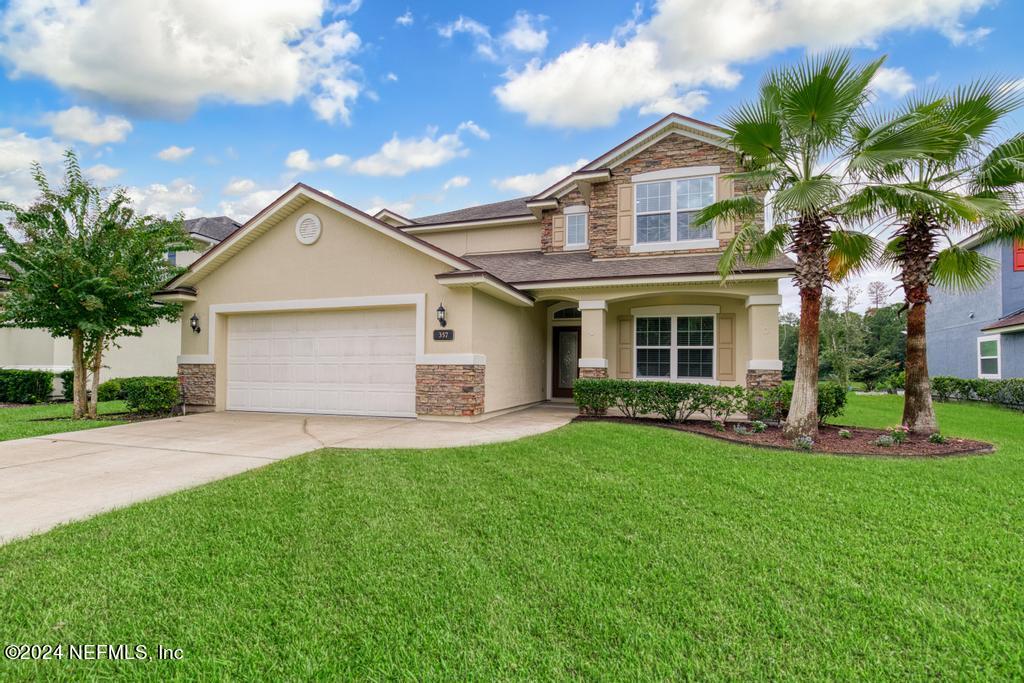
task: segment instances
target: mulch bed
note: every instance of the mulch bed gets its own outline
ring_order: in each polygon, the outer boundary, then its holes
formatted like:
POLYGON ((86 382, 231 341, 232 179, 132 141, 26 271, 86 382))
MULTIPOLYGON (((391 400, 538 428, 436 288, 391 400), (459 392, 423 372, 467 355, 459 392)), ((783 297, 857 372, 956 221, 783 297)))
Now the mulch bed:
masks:
MULTIPOLYGON (((98 415, 97 420, 102 420, 128 422, 139 422, 160 419, 173 416, 169 414, 137 413, 122 412, 117 413, 102 413, 98 415)), ((69 422, 74 419, 70 417, 52 417, 48 418, 36 418, 28 422, 61 422, 65 421, 69 422)))
MULTIPOLYGON (((929 442, 926 437, 912 436, 905 442, 887 447, 872 443, 880 436, 888 434, 885 430, 867 428, 826 425, 819 428, 819 433, 811 452, 844 455, 862 455, 896 457, 934 457, 992 453, 995 449, 992 444, 974 440, 951 438, 940 444, 929 442), (851 438, 847 439, 839 436, 839 430, 851 431, 851 438)), ((738 434, 733 429, 736 424, 741 424, 749 428, 747 423, 729 423, 724 431, 718 431, 707 421, 694 421, 683 423, 670 423, 663 420, 651 418, 630 418, 615 416, 577 416, 574 421, 602 421, 658 427, 693 433, 735 443, 764 448, 799 451, 792 441, 784 436, 780 427, 771 425, 762 433, 738 434)))

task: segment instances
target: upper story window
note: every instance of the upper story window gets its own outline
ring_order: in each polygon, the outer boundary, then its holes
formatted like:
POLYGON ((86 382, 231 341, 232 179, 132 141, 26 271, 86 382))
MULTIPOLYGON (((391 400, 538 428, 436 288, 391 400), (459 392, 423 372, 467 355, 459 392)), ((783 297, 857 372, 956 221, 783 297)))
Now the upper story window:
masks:
POLYGON ((565 249, 582 249, 587 247, 588 220, 588 208, 584 205, 567 207, 564 211, 566 220, 566 226, 565 249))
POLYGON ((716 167, 703 167, 696 169, 681 169, 641 174, 633 177, 635 184, 635 213, 636 229, 633 251, 651 251, 718 246, 714 226, 710 224, 697 227, 693 224, 696 214, 716 200, 716 176, 700 172, 717 171, 716 167))

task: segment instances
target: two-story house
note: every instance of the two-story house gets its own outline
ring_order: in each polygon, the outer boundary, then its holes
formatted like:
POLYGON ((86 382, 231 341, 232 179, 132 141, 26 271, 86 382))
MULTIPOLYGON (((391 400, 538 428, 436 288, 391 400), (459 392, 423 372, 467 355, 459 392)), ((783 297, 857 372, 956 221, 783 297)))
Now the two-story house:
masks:
POLYGON ((719 255, 734 233, 731 223, 694 227, 694 212, 721 198, 745 191, 723 176, 737 169, 737 158, 721 128, 673 113, 610 150, 536 195, 414 219, 385 210, 372 217, 333 197, 299 183, 199 259, 160 295, 184 303, 179 374, 187 402, 192 408, 476 419, 549 399, 570 398, 577 376, 627 378, 769 386, 781 380, 778 347, 779 280, 792 275, 792 261, 782 256, 758 267, 746 266, 723 281, 715 271, 719 255))
POLYGON ((933 376, 997 379, 1024 377, 1024 243, 978 245, 978 238, 972 237, 962 241, 961 246, 978 250, 997 264, 996 273, 980 291, 956 293, 935 289, 928 309, 927 334, 929 372, 933 376))

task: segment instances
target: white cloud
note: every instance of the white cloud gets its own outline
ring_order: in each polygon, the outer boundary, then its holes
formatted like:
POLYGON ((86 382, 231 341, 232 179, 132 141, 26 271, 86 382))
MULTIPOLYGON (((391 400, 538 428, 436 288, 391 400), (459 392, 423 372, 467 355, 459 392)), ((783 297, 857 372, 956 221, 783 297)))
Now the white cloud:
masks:
POLYGON ((397 75, 392 72, 390 72, 385 75, 385 80, 391 82, 396 82, 399 80, 397 75))
MULTIPOLYGON (((328 121, 348 121, 352 103, 361 91, 358 67, 350 60, 362 43, 345 20, 330 21, 322 0, 292 0, 286 4, 272 0, 222 0, 215 2, 172 0, 150 3, 127 0, 12 0, 0 16, 0 54, 10 65, 11 77, 40 76, 65 89, 85 92, 121 104, 163 114, 187 114, 205 99, 253 105, 307 98, 317 115, 328 121)), ((331 15, 355 11, 359 2, 345 4, 331 15)))
POLYGON ((443 192, 453 188, 462 188, 468 186, 470 183, 470 179, 468 176, 454 176, 444 183, 443 188, 443 192))
POLYGON ((124 169, 115 168, 105 164, 97 164, 85 169, 85 174, 100 183, 107 183, 119 177, 124 169))
POLYGON ((31 176, 31 164, 38 161, 48 171, 53 170, 57 162, 61 160, 64 150, 62 145, 48 137, 34 138, 11 128, 0 128, 0 198, 21 205, 30 203, 38 194, 37 188, 31 176))
POLYGON ((474 42, 477 53, 488 59, 497 59, 493 46, 493 39, 487 26, 471 18, 460 15, 457 19, 438 28, 439 35, 444 38, 451 39, 457 34, 465 34, 471 36, 474 42))
POLYGON ((665 96, 647 103, 638 110, 641 115, 651 114, 664 115, 671 113, 677 113, 685 115, 690 115, 697 112, 706 107, 710 100, 706 91, 696 90, 687 92, 680 96, 665 96))
POLYGON ((287 188, 270 188, 266 189, 258 189, 233 199, 221 201, 217 208, 220 214, 229 216, 237 221, 244 222, 263 209, 285 192, 287 188))
POLYGON ((157 157, 164 161, 175 162, 180 161, 190 156, 194 151, 194 147, 183 148, 176 145, 172 145, 157 153, 157 157))
POLYGON ((203 197, 202 192, 193 184, 186 179, 178 178, 168 184, 156 183, 143 187, 128 187, 126 193, 133 201, 136 211, 142 214, 147 214, 171 217, 180 212, 184 214, 186 219, 202 216, 204 213, 199 207, 203 197))
POLYGON ((353 161, 350 166, 351 170, 360 174, 374 176, 403 176, 413 171, 439 166, 457 157, 466 156, 468 152, 461 138, 462 131, 466 130, 482 139, 487 139, 489 134, 471 121, 460 123, 455 132, 439 135, 436 128, 428 129, 427 135, 417 138, 399 138, 396 132, 376 153, 353 161))
POLYGON ((521 195, 533 195, 550 186, 587 163, 588 159, 578 159, 575 163, 555 166, 538 173, 531 173, 506 177, 493 180, 492 184, 500 190, 521 195))
POLYGON ((414 22, 414 17, 411 11, 407 9, 403 14, 399 16, 395 19, 395 23, 401 26, 411 26, 414 22))
POLYGON ((350 15, 358 12, 362 5, 362 0, 350 0, 349 2, 334 7, 333 12, 334 16, 341 15, 350 15))
POLYGON ((529 123, 581 128, 611 125, 623 109, 640 108, 660 112, 671 100, 693 104, 698 92, 710 87, 731 88, 740 83, 739 65, 791 48, 823 49, 832 46, 871 46, 885 34, 895 30, 932 29, 941 32, 956 44, 983 37, 979 31, 964 29, 961 21, 994 0, 863 0, 854 4, 843 0, 775 0, 735 0, 727 4, 693 0, 661 0, 646 24, 636 15, 607 42, 583 43, 548 61, 533 60, 520 69, 506 72, 505 83, 495 88, 495 96, 505 108, 525 114, 529 123))
POLYGON ((253 180, 246 178, 233 179, 222 189, 222 194, 232 196, 244 195, 255 190, 256 184, 253 180))
POLYGON ((314 170, 318 166, 311 159, 308 150, 304 149, 298 149, 289 153, 285 160, 285 166, 292 170, 302 172, 309 172, 314 170))
POLYGON ((63 139, 81 141, 93 145, 98 145, 123 141, 132 129, 131 121, 119 116, 109 115, 101 118, 93 109, 80 106, 75 106, 65 110, 44 115, 43 120, 51 129, 56 136, 63 139))
POLYGON ((391 202, 380 196, 373 196, 370 200, 370 206, 366 211, 370 216, 374 215, 385 208, 400 215, 409 216, 415 207, 415 201, 411 199, 409 200, 400 200, 391 202))
POLYGON ((887 95, 896 98, 902 97, 914 89, 915 85, 913 80, 909 73, 902 67, 891 68, 885 67, 881 67, 876 73, 871 82, 871 88, 876 91, 887 95))
POLYGON ((523 52, 542 52, 548 44, 547 31, 534 25, 542 22, 547 18, 541 15, 531 15, 526 12, 520 11, 513 17, 512 26, 500 39, 501 43, 506 47, 523 52))
POLYGON ((328 156, 323 161, 323 165, 329 168, 337 168, 345 166, 350 160, 348 156, 336 153, 328 156))

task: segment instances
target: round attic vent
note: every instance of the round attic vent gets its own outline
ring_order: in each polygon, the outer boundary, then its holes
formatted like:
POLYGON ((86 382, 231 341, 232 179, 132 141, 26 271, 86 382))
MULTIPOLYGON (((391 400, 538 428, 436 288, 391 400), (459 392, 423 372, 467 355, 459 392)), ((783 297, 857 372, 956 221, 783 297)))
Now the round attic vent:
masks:
POLYGON ((321 234, 321 221, 315 214, 307 213, 299 218, 296 223, 295 230, 296 236, 299 242, 305 245, 310 245, 316 242, 319 238, 321 234))

